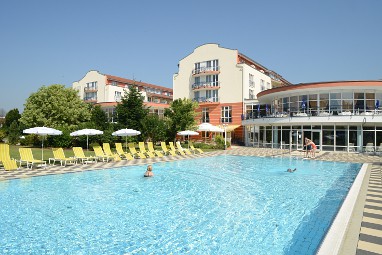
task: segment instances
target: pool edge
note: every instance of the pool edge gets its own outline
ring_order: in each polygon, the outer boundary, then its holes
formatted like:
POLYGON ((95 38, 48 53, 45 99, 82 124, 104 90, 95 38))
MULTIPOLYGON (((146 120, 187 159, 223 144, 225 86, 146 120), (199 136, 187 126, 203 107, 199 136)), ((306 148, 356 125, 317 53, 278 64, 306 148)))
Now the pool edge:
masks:
POLYGON ((337 254, 355 254, 360 226, 362 221, 364 202, 366 198, 367 182, 368 178, 364 178, 371 174, 370 173, 371 165, 366 163, 362 165, 362 166, 342 205, 321 244, 316 254, 318 255, 337 254))

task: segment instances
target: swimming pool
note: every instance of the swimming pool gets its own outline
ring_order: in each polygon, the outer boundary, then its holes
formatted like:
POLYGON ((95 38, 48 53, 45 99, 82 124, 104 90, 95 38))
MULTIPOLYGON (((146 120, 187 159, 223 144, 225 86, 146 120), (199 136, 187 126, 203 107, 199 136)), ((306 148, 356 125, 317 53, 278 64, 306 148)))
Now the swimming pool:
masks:
POLYGON ((5 254, 193 254, 314 254, 362 165, 358 164, 274 158, 234 156, 214 157, 154 164, 154 178, 142 178, 146 166, 135 166, 71 174, 56 175, 0 182, 0 237, 0 253, 5 254), (297 172, 286 173, 287 168, 296 168, 297 172))

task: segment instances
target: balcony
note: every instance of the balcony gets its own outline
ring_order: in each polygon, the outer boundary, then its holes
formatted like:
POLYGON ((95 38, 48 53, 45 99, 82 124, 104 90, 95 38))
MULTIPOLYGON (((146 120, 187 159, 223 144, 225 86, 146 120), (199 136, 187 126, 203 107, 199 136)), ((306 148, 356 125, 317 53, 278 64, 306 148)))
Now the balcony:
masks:
POLYGON ((195 69, 192 70, 192 75, 195 76, 209 75, 214 74, 218 74, 220 73, 220 69, 219 66, 215 66, 211 67, 202 67, 195 69))
POLYGON ((200 83, 196 83, 192 84, 192 90, 202 90, 206 89, 211 90, 220 89, 220 82, 198 82, 200 83))
POLYGON ((200 104, 218 104, 219 102, 219 98, 215 97, 208 97, 210 98, 204 97, 196 97, 198 98, 194 98, 193 101, 198 102, 200 104))
POLYGON ((84 92, 97 92, 98 90, 98 88, 96 87, 84 87, 84 92))
POLYGON ((84 97, 84 101, 88 103, 97 103, 97 98, 95 97, 84 97))

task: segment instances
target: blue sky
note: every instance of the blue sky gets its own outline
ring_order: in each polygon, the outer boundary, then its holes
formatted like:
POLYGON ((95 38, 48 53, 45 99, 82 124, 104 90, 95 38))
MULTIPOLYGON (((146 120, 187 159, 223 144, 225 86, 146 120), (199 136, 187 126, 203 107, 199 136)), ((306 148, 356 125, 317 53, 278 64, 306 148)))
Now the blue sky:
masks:
POLYGON ((63 84, 70 88, 73 82, 79 80, 90 70, 97 70, 103 73, 142 81, 172 88, 172 75, 176 73, 179 60, 191 53, 196 47, 206 43, 218 43, 222 47, 236 49, 268 68, 274 70, 292 83, 343 80, 369 80, 382 79, 382 0, 357 1, 353 0, 290 1, 274 0, 267 1, 247 0, 236 1, 198 0, 189 1, 151 0, 131 1, 127 0, 91 1, 83 0, 47 1, 10 0, 1 2, 0 27, 1 31, 0 48, 0 108, 6 111, 17 108, 22 112, 24 103, 31 93, 36 92, 42 85, 63 84))

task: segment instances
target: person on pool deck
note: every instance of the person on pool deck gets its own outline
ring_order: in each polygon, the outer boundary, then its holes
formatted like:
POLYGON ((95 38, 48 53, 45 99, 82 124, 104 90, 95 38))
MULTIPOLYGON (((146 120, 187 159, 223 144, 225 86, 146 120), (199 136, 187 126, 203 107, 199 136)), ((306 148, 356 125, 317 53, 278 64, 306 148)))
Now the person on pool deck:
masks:
POLYGON ((147 171, 145 172, 144 177, 153 177, 154 175, 152 171, 152 165, 148 165, 147 167, 147 171))
POLYGON ((309 144, 311 145, 311 157, 314 158, 315 158, 315 152, 317 148, 317 147, 313 141, 311 140, 309 140, 309 144))
POLYGON ((286 171, 292 173, 296 171, 298 169, 294 168, 296 169, 293 169, 290 168, 286 171))
POLYGON ((305 138, 306 154, 305 158, 306 157, 307 158, 309 154, 310 152, 311 154, 312 147, 310 139, 309 140, 306 136, 305 138))

